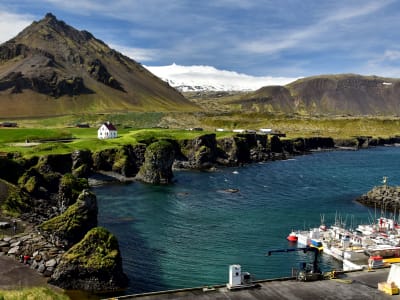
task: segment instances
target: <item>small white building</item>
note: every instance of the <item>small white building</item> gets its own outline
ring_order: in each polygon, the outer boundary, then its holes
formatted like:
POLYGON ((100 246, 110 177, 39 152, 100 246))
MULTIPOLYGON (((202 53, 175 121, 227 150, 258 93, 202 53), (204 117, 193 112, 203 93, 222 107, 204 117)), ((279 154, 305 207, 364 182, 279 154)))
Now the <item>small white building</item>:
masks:
POLYGON ((98 134, 98 138, 101 139, 110 139, 115 138, 118 136, 116 127, 110 122, 105 122, 107 123, 102 124, 98 130, 97 132, 98 134))

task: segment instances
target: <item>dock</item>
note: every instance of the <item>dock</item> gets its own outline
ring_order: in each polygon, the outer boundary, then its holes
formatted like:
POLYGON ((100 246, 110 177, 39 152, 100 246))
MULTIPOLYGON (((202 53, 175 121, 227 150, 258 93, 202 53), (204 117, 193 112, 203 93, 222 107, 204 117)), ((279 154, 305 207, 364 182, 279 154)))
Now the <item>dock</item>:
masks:
POLYGON ((164 299, 207 300, 221 299, 236 300, 257 300, 261 299, 266 300, 270 299, 273 300, 280 299, 284 300, 321 299, 332 299, 370 300, 385 299, 400 300, 400 295, 390 295, 378 290, 378 283, 387 281, 389 272, 389 268, 384 268, 371 271, 359 271, 343 272, 335 279, 330 279, 308 282, 304 282, 298 281, 293 277, 254 281, 251 287, 244 287, 240 289, 229 290, 226 285, 209 286, 147 293, 122 296, 108 299, 125 299, 160 300, 164 299))

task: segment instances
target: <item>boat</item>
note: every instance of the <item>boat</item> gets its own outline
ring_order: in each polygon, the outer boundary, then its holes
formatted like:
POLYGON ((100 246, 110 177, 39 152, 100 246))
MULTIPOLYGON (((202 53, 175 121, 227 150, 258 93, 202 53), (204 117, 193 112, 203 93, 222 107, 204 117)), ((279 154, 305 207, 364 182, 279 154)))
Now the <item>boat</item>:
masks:
POLYGON ((382 256, 377 255, 375 256, 370 256, 368 260, 368 266, 370 269, 379 268, 385 267, 384 266, 384 264, 382 256))
POLYGON ((320 239, 312 238, 310 243, 310 247, 312 247, 317 248, 320 252, 324 250, 322 242, 320 239))
POLYGON ((287 237, 287 240, 291 242, 296 242, 298 241, 298 237, 296 232, 292 231, 287 237))

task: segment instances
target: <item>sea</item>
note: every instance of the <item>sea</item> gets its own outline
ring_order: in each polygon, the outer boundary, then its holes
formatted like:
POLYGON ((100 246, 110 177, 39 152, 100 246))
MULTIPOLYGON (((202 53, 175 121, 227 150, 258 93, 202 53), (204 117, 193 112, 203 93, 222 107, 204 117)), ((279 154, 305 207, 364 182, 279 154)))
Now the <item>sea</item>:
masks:
MULTIPOLYGON (((257 163, 235 168, 220 168, 211 172, 189 171, 174 171, 174 184, 158 186, 136 182, 125 184, 112 184, 94 188, 98 200, 99 212, 98 223, 117 236, 123 259, 124 272, 129 276, 130 284, 126 293, 139 293, 172 289, 215 285, 228 283, 229 265, 240 264, 242 272, 249 272, 255 280, 291 276, 292 268, 297 268, 300 262, 313 262, 312 253, 300 251, 267 254, 269 250, 294 248, 298 247, 285 239, 292 230, 306 230, 320 225, 322 218, 328 226, 338 220, 348 228, 354 228, 358 224, 371 222, 385 212, 372 208, 363 207, 354 199, 381 184, 385 175, 388 185, 400 185, 400 147, 377 147, 358 151, 339 151, 317 152, 285 160, 257 163)), ((330 256, 322 255, 320 265, 323 271, 341 268, 341 264, 330 256)))

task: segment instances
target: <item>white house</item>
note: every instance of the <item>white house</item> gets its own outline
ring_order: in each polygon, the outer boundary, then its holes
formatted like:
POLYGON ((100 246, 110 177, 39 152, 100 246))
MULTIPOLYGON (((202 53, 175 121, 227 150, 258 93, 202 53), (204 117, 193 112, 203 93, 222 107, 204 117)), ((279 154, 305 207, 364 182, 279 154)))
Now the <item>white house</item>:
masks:
POLYGON ((107 139, 116 138, 117 136, 117 130, 115 126, 110 122, 105 122, 107 123, 102 124, 98 130, 97 132, 98 134, 98 138, 101 139, 107 139))

